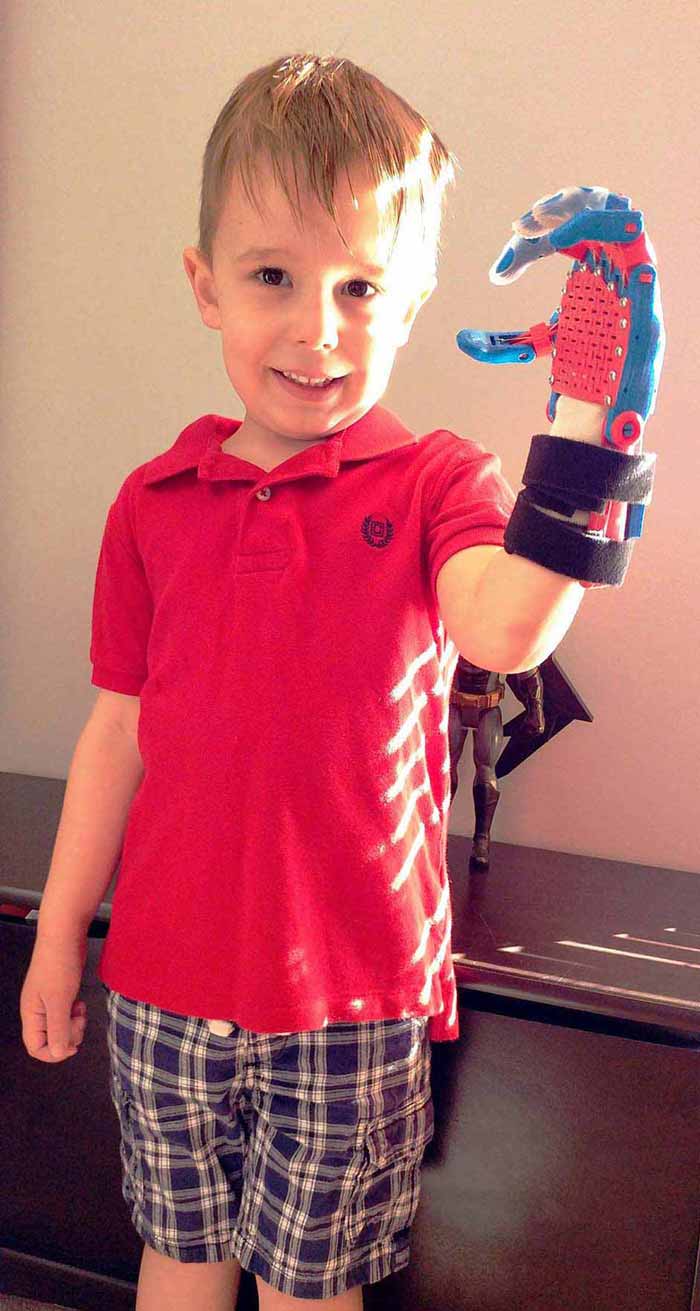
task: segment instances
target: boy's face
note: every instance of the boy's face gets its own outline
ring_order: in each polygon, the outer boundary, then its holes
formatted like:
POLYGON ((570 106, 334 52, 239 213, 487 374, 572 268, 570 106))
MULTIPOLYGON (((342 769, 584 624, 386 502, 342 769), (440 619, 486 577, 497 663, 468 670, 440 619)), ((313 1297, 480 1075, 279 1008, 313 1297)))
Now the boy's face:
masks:
POLYGON ((403 219, 393 258, 388 262, 393 229, 384 222, 374 191, 362 175, 352 171, 357 209, 345 175, 334 196, 338 222, 353 253, 347 252, 330 217, 315 198, 302 192, 303 228, 298 228, 285 196, 266 163, 260 176, 262 220, 239 184, 233 187, 225 204, 214 245, 212 270, 195 247, 184 250, 183 259, 204 324, 220 331, 226 372, 246 411, 240 430, 223 446, 281 460, 359 420, 383 396, 389 381, 397 350, 407 342, 417 312, 436 286, 434 277, 418 281, 418 238, 413 221, 403 219), (278 370, 310 376, 341 377, 327 392, 303 389, 279 380, 278 370), (271 248, 268 254, 246 254, 253 246, 271 248), (367 264, 381 266, 374 272, 362 266, 367 264))

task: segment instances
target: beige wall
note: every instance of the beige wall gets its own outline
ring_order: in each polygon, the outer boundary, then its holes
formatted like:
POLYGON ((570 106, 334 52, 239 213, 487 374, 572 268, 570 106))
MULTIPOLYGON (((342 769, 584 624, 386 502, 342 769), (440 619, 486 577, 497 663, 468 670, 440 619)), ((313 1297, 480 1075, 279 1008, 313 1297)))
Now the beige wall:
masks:
MULTIPOLYGON (((624 587, 589 594, 557 656, 595 717, 594 724, 571 726, 505 781, 493 837, 505 841, 700 871, 696 794, 699 712, 697 579, 700 568, 698 374, 698 62, 700 22, 695 4, 643 5, 634 0, 547 5, 379 0, 376 4, 310 6, 306 0, 210 4, 10 0, 2 91, 2 523, 3 652, 1 770, 65 779, 75 741, 96 696, 88 658, 94 573, 107 509, 130 470, 170 446, 185 425, 207 411, 243 417, 220 358, 218 335, 202 327, 182 265, 181 250, 196 241, 200 159, 213 120, 239 77, 272 57, 302 49, 346 55, 375 72, 423 111, 464 165, 451 205, 440 285, 400 355, 384 402, 417 432, 445 426, 500 453, 508 480, 518 488, 532 432, 546 430, 547 361, 524 368, 478 366, 459 353, 453 339, 462 326, 512 331, 549 318, 558 303, 568 261, 553 256, 510 287, 493 288, 486 271, 510 233, 510 222, 537 198, 570 184, 603 185, 627 195, 643 209, 659 261, 668 343, 656 413, 647 426, 646 447, 659 453, 656 493, 624 587)), ((472 831, 470 746, 449 828, 472 831)))

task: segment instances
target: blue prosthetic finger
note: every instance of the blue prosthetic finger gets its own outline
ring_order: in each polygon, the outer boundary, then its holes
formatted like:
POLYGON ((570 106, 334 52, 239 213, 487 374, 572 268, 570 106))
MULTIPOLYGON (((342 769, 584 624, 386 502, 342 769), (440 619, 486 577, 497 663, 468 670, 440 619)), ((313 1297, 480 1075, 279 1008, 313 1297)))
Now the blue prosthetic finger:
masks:
POLYGON ((531 363, 541 354, 551 355, 552 341, 556 340, 555 331, 559 316, 558 307, 551 316, 548 324, 542 324, 522 331, 493 333, 481 330, 462 329, 456 336, 456 342, 460 350, 476 361, 490 364, 531 363))
POLYGON ((514 236, 507 242, 489 271, 489 279, 495 285, 504 285, 516 281, 531 263, 588 240, 605 244, 632 244, 645 229, 642 211, 629 209, 629 198, 598 189, 588 195, 591 205, 585 205, 586 196, 582 187, 580 196, 557 198, 548 203, 549 215, 567 214, 562 224, 537 237, 514 236), (571 208, 579 203, 584 207, 571 217, 571 208))
POLYGON ((506 244, 489 271, 489 278, 492 283, 499 285, 513 282, 521 276, 529 265, 554 253, 554 248, 551 243, 549 232, 539 237, 528 238, 515 235, 506 244))
POLYGON ((611 210, 598 213, 585 209, 549 233, 552 248, 557 251, 571 247, 581 241, 593 241, 609 245, 614 244, 626 245, 634 242, 644 229, 644 221, 642 212, 638 210, 632 211, 611 210))

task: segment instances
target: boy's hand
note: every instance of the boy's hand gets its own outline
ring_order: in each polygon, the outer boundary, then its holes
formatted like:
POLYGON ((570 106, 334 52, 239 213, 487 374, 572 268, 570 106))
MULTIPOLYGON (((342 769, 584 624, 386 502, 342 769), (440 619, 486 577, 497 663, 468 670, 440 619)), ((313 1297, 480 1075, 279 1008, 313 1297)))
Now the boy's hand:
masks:
POLYGON ((500 286, 517 280, 532 263, 556 252, 575 257, 561 305, 546 322, 520 332, 493 333, 464 329, 457 336, 458 347, 477 361, 492 363, 531 363, 537 356, 554 354, 548 417, 553 422, 559 395, 606 406, 609 412, 601 440, 622 450, 640 449, 644 422, 653 411, 665 348, 665 335, 654 249, 644 229, 643 213, 630 209, 630 200, 604 188, 570 187, 535 202, 531 210, 513 222, 514 234, 488 273, 491 281, 500 286))
POLYGON ((20 1010, 23 1042, 29 1055, 41 1061, 55 1063, 75 1054, 84 1037, 87 1019, 85 1002, 76 1000, 79 991, 87 952, 87 938, 74 942, 56 942, 38 938, 20 996, 20 1010))
MULTIPOLYGON (((654 248, 645 232, 642 211, 630 209, 630 200, 604 188, 571 187, 538 201, 512 225, 515 232, 488 274, 497 286, 517 280, 530 264, 555 252, 575 257, 561 305, 548 320, 522 332, 490 333, 466 329, 457 334, 458 347, 477 361, 492 363, 529 363, 542 354, 554 356, 549 382, 552 386, 546 413, 556 435, 614 448, 625 454, 641 455, 644 426, 654 407, 665 349, 665 334, 654 248)), ((588 526, 618 541, 641 534, 641 510, 633 524, 627 521, 627 505, 610 502, 603 516, 591 515, 588 526)))

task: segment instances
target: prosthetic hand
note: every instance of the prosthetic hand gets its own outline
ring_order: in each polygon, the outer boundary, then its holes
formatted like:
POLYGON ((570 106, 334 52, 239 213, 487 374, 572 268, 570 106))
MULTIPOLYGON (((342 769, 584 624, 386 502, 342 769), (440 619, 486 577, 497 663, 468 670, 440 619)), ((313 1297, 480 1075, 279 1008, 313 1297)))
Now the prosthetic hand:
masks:
POLYGON ((540 200, 513 225, 514 233, 488 274, 496 286, 515 281, 535 261, 556 252, 575 257, 560 306, 549 319, 524 331, 495 333, 464 329, 457 334, 458 347, 476 361, 490 363, 529 363, 541 355, 553 355, 547 418, 553 423, 560 395, 599 405, 603 418, 598 442, 540 434, 533 436, 521 491, 506 531, 505 548, 588 585, 622 584, 636 537, 641 536, 645 505, 650 503, 656 455, 642 452, 644 426, 654 409, 665 348, 665 335, 654 249, 644 230, 643 213, 630 209, 630 200, 602 188, 575 187, 540 200))

